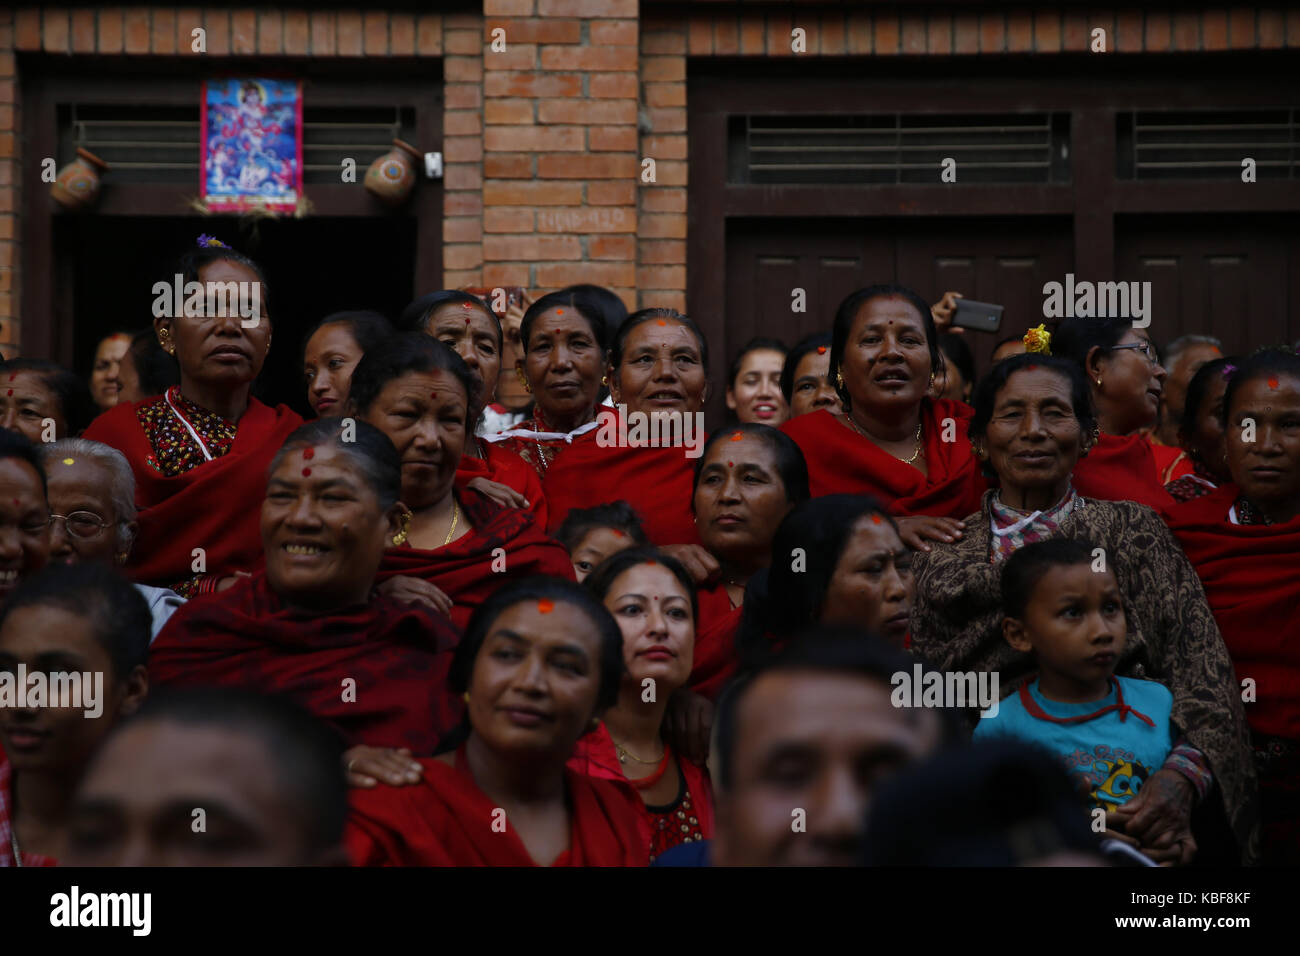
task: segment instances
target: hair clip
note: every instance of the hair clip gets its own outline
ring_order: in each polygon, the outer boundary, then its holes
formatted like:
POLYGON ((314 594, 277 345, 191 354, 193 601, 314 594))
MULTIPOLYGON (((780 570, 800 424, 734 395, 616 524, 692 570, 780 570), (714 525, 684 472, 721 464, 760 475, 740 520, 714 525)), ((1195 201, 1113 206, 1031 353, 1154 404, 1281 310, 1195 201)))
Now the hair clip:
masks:
POLYGON ((1230 363, 1224 365, 1221 370, 1222 374, 1225 378, 1229 378, 1237 370, 1237 366, 1230 363))
POLYGON ((1044 323, 1027 331, 1022 340, 1027 353, 1051 355, 1050 344, 1052 335, 1045 328, 1044 323))
POLYGON ((230 248, 227 244, 212 236, 203 234, 198 237, 197 242, 198 246, 203 247, 209 247, 230 248))

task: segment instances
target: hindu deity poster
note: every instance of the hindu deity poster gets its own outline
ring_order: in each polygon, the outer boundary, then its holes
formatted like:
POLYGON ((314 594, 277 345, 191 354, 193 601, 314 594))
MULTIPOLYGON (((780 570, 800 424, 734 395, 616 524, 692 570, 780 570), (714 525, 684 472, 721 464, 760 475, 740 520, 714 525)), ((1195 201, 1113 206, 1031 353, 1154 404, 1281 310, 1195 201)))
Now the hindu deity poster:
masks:
POLYGON ((275 212, 294 212, 302 190, 302 98, 300 81, 292 80, 226 78, 204 81, 202 101, 202 197, 210 212, 241 211, 257 208, 275 212))

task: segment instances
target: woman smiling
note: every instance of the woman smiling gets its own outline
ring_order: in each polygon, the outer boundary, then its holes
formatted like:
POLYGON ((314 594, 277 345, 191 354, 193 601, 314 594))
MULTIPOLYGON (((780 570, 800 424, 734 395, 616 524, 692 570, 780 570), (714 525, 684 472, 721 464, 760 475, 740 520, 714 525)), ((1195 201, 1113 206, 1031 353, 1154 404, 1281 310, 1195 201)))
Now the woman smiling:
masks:
POLYGON ((379 576, 385 591, 404 599, 424 601, 451 617, 458 627, 464 627, 470 615, 504 580, 542 572, 573 579, 572 566, 564 549, 540 530, 531 513, 503 505, 469 487, 460 487, 458 469, 470 434, 474 381, 464 361, 446 345, 419 333, 403 333, 366 354, 353 372, 348 412, 380 429, 398 449, 402 500, 408 509, 390 540, 379 576))
POLYGON ((558 528, 570 510, 626 499, 644 519, 644 529, 655 545, 698 543, 689 506, 692 486, 691 458, 686 455, 703 441, 702 408, 709 394, 707 375, 708 350, 703 334, 691 319, 670 309, 645 309, 628 316, 611 342, 607 375, 611 396, 618 408, 600 410, 601 427, 584 434, 557 456, 544 480, 549 512, 548 529, 558 528), (653 431, 660 444, 633 443, 634 427, 648 434, 653 431), (622 427, 627 426, 628 442, 622 442, 622 427))
POLYGON ((259 516, 266 568, 220 594, 197 597, 176 611, 150 650, 149 672, 156 685, 227 685, 286 695, 338 729, 347 742, 429 754, 460 717, 459 701, 447 691, 446 679, 458 633, 445 618, 427 609, 372 592, 387 543, 401 528, 400 463, 392 444, 380 431, 358 420, 347 435, 338 419, 325 419, 298 428, 275 454, 259 516))
POLYGON ((966 404, 928 397, 929 388, 944 369, 932 309, 914 292, 899 286, 881 285, 858 290, 842 301, 834 320, 829 370, 845 409, 844 416, 823 409, 793 418, 781 428, 799 444, 807 460, 813 496, 835 493, 871 494, 896 515, 904 541, 913 548, 927 549, 930 541, 953 541, 963 533, 961 519, 975 507, 987 485, 970 455, 955 438, 972 413, 966 404))
POLYGON ((962 541, 916 555, 916 601, 912 616, 913 649, 941 670, 998 671, 1004 697, 1032 675, 1032 656, 1011 648, 1002 638, 1001 571, 1005 559, 1023 545, 1056 536, 1084 538, 1100 545, 1100 559, 1115 571, 1132 631, 1115 673, 1161 681, 1174 693, 1173 718, 1185 738, 1130 805, 1139 811, 1123 826, 1148 854, 1162 860, 1178 859, 1177 846, 1206 840, 1204 830, 1192 839, 1191 809, 1204 801, 1212 811, 1225 811, 1242 856, 1253 855, 1253 770, 1250 765, 1244 714, 1227 652, 1196 575, 1166 526, 1150 508, 1128 501, 1099 501, 1077 494, 1071 477, 1082 454, 1089 453, 1095 435, 1087 384, 1078 365, 1063 359, 1027 353, 1002 360, 977 386, 969 432, 972 443, 1000 481, 1000 489, 986 492, 980 511, 968 517, 962 541))
POLYGON ((648 862, 649 832, 636 798, 614 782, 590 777, 565 766, 581 736, 598 726, 599 716, 617 701, 623 670, 623 637, 608 612, 578 584, 549 578, 533 578, 504 586, 475 613, 454 661, 451 682, 467 703, 465 724, 437 758, 419 761, 424 774, 417 785, 352 791, 352 810, 344 840, 356 865, 450 866, 643 866, 648 862))

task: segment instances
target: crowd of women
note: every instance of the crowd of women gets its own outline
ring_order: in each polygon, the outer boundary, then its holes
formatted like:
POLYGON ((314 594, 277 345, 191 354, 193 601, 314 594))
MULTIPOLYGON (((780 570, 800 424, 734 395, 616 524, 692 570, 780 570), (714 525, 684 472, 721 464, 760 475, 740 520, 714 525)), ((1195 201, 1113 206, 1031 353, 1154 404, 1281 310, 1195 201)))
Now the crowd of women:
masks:
POLYGON ((937 814, 994 804, 984 841, 1031 805, 1043 773, 1067 779, 1068 825, 1039 856, 1104 863, 1107 840, 1143 863, 1239 864, 1300 858, 1300 460, 1300 355, 1280 344, 1230 358, 1208 337, 1184 336, 1159 353, 1147 330, 1116 319, 1074 318, 1003 340, 980 378, 964 335, 950 328, 955 292, 933 305, 898 285, 869 286, 846 297, 823 331, 793 345, 755 338, 732 359, 724 386, 730 419, 689 456, 682 429, 660 447, 623 447, 599 439, 622 416, 686 422, 709 398, 709 344, 692 319, 668 308, 628 312, 612 292, 586 285, 510 302, 500 313, 473 291, 437 291, 415 299, 394 322, 374 312, 338 312, 319 321, 300 346, 311 421, 255 397, 277 319, 277 300, 257 262, 206 236, 178 264, 186 283, 259 282, 262 313, 252 319, 201 309, 99 342, 90 384, 40 358, 9 359, 0 420, 0 673, 67 671, 104 674, 105 704, 94 718, 68 707, 0 707, 0 865, 260 862, 374 865, 634 865, 858 862, 888 859, 867 810, 877 789, 892 825, 934 835, 937 814), (912 671, 995 675, 1006 709, 1074 741, 1049 764, 969 741, 979 713, 901 708, 891 685, 912 671), (1127 741, 1147 724, 1162 741, 1154 759, 1127 741), (1023 774, 1025 793, 1009 793, 994 764, 1023 774), (208 826, 190 825, 200 795, 208 826))

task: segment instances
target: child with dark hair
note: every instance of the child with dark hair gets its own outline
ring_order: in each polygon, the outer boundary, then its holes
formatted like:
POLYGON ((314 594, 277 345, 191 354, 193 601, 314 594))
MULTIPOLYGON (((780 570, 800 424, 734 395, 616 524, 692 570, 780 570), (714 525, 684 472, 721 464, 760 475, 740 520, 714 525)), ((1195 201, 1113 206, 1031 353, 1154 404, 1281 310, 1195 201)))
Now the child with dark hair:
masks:
POLYGON ((629 503, 621 501, 571 511, 553 535, 570 554, 577 579, 580 583, 603 561, 614 554, 629 548, 647 546, 648 542, 638 516, 629 503))
MULTIPOLYGON (((1165 763, 1173 748, 1172 692, 1156 681, 1114 676, 1114 670, 1127 641, 1127 620, 1117 576, 1105 563, 1104 551, 1080 539, 1055 538, 1019 548, 1005 563, 1001 583, 1004 611, 1003 636, 1014 649, 1034 655, 1039 673, 998 705, 982 713, 975 738, 1006 736, 1037 743, 1060 756, 1093 807, 1107 812, 1107 828, 1123 833, 1143 808, 1142 788, 1165 763)), ((1144 851, 1162 861, 1188 863, 1197 849, 1187 820, 1181 828, 1143 836, 1144 851)), ((1176 766, 1190 785, 1208 789, 1210 775, 1201 765, 1176 766)))

